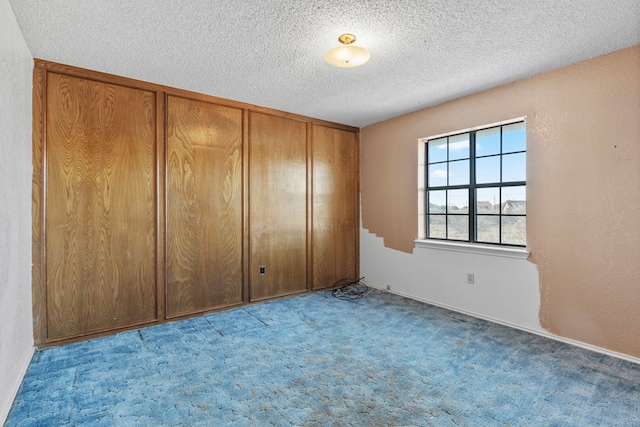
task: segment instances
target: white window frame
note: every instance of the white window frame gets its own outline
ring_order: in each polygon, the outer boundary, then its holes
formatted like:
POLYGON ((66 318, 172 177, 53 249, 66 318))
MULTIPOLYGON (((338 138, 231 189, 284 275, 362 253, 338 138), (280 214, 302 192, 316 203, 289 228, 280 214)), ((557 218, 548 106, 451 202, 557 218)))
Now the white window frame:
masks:
POLYGON ((426 234, 426 175, 427 170, 425 162, 426 158, 425 152, 427 141, 440 138, 493 127, 502 126, 524 121, 526 126, 526 116, 506 120, 430 136, 418 138, 418 190, 417 194, 418 200, 418 239, 414 240, 415 247, 419 248, 452 251, 454 252, 478 254, 511 258, 520 259, 526 259, 530 253, 527 248, 469 242, 464 242, 444 240, 427 239, 426 234))

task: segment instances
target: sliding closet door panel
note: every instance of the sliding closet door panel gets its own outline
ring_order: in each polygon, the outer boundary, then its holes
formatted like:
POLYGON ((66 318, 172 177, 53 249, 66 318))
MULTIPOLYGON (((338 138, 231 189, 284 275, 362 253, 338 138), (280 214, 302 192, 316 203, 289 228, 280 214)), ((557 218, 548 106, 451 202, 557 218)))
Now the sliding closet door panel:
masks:
POLYGON ((156 318, 156 249, 155 154, 156 150, 155 125, 155 93, 111 84, 48 73, 46 100, 46 199, 45 215, 47 339, 51 341, 142 323, 156 318))
POLYGON ((179 316, 242 302, 242 250, 243 234, 242 191, 243 187, 242 164, 242 110, 205 102, 170 96, 168 100, 167 165, 168 170, 167 219, 167 317, 179 316))
POLYGON ((357 279, 358 269, 358 240, 359 226, 357 133, 322 126, 314 124, 312 149, 313 167, 313 223, 312 227, 313 255, 313 288, 317 289, 331 286, 341 279, 357 279))
POLYGON ((301 121, 252 112, 250 116, 250 294, 252 301, 306 291, 307 210, 306 145, 306 123, 301 121), (261 274, 261 267, 265 268, 261 274))

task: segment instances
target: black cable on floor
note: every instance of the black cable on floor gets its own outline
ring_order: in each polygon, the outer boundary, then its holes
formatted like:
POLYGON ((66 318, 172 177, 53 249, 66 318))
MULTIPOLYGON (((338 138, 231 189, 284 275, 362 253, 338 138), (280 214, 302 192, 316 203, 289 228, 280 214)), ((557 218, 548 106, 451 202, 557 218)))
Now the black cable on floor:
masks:
POLYGON ((364 277, 356 280, 346 278, 338 281, 334 284, 330 290, 326 290, 324 294, 325 297, 332 296, 338 299, 345 300, 355 300, 363 297, 373 290, 363 282, 364 277))

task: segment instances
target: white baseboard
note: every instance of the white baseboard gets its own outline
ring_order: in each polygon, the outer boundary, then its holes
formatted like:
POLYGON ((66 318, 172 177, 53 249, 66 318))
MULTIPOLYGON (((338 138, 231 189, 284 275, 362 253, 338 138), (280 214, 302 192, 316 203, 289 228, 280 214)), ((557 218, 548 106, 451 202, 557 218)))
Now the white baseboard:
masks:
POLYGON ((23 359, 20 365, 19 374, 13 384, 8 387, 9 392, 6 401, 2 402, 2 406, 0 409, 0 425, 4 425, 8 416, 16 396, 18 392, 33 356, 35 351, 35 347, 31 347, 31 350, 25 354, 23 359))
POLYGON ((425 303, 485 320, 537 335, 547 338, 606 355, 638 364, 640 364, 640 358, 635 357, 603 348, 579 341, 555 335, 545 331, 537 330, 525 327, 495 318, 481 314, 472 312, 455 307, 400 292, 393 290, 387 290, 377 286, 367 285, 370 287, 380 290, 425 303))

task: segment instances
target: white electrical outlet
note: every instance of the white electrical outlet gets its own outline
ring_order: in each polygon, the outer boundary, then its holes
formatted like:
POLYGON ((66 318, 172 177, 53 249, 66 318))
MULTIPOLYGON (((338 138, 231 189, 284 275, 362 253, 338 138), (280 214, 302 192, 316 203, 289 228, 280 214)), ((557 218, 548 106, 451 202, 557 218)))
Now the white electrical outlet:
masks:
POLYGON ((470 284, 474 284, 475 280, 474 275, 474 273, 467 273, 467 283, 470 284))

